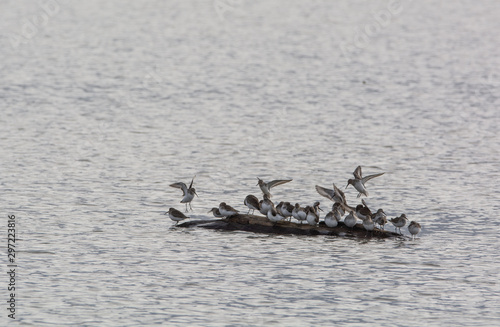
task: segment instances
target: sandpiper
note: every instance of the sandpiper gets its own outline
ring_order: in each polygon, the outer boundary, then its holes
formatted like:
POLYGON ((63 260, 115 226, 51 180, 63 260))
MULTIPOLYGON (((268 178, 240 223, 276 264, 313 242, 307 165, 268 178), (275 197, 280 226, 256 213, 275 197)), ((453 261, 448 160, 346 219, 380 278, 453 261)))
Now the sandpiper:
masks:
POLYGON ((316 201, 313 206, 307 206, 306 209, 306 214, 307 212, 306 219, 308 224, 314 226, 316 226, 319 222, 319 215, 318 210, 322 210, 319 208, 320 202, 316 201))
POLYGON ((257 184, 260 188, 264 195, 266 195, 270 198, 271 196, 270 189, 273 187, 292 181, 292 179, 286 180, 275 180, 268 182, 267 183, 262 180, 259 177, 258 179, 258 184, 257 184))
POLYGON ((343 210, 347 210, 348 211, 353 210, 355 209, 349 206, 348 207, 346 200, 344 192, 341 190, 333 183, 333 189, 329 189, 316 185, 315 187, 318 193, 336 203, 339 203, 343 210))
POLYGON ((415 221, 411 221, 408 227, 408 230, 412 236, 413 241, 414 240, 416 235, 421 231, 421 225, 415 221))
POLYGON ((215 208, 213 208, 209 211, 208 212, 208 213, 212 212, 215 217, 218 218, 223 218, 224 216, 220 213, 219 208, 213 207, 215 208))
POLYGON ((280 214, 277 211, 273 206, 267 213, 267 217, 271 222, 275 223, 284 219, 284 217, 280 214))
POLYGON ((248 213, 246 214, 250 213, 251 210, 253 215, 254 211, 255 210, 260 210, 260 206, 259 201, 257 197, 253 195, 249 195, 245 198, 244 203, 249 209, 248 213))
POLYGON ((371 217, 372 213, 371 211, 364 200, 362 200, 362 204, 357 205, 356 208, 356 216, 363 220, 367 218, 367 217, 371 217))
POLYGON ((186 216, 183 213, 178 210, 174 208, 169 208, 169 212, 168 210, 165 214, 168 214, 171 220, 175 221, 177 226, 177 224, 178 222, 183 220, 186 219, 191 218, 186 216))
POLYGON ((357 219, 356 215, 354 211, 350 211, 348 215, 344 218, 344 223, 347 227, 352 228, 356 225, 357 219))
POLYGON ((294 206, 289 202, 283 202, 281 206, 279 212, 280 210, 280 214, 286 218, 290 218, 291 219, 294 206))
POLYGON ((181 182, 174 183, 169 185, 171 187, 177 188, 181 189, 183 193, 183 197, 181 201, 179 202, 187 204, 186 205, 186 212, 188 212, 188 203, 192 211, 191 202, 196 194, 196 196, 198 196, 196 192, 194 187, 193 186, 192 188, 194 179, 197 176, 194 176, 190 184, 189 188, 187 187, 185 183, 181 182))
POLYGON ((305 209, 301 207, 299 203, 296 203, 293 210, 292 211, 292 216, 296 219, 302 224, 303 221, 306 220, 307 214, 305 209))
POLYGON ((225 217, 227 217, 238 214, 239 212, 239 211, 228 205, 225 202, 221 202, 219 206, 219 208, 220 214, 224 216, 225 217))
POLYGON ((333 211, 331 211, 327 213, 324 219, 325 224, 329 227, 334 228, 332 227, 337 227, 339 219, 338 220, 339 214, 333 211))
POLYGON ((332 209, 331 211, 339 215, 339 219, 343 217, 345 213, 345 211, 343 207, 340 202, 336 202, 332 205, 332 209))
POLYGON ((349 179, 346 188, 350 185, 353 185, 354 187, 359 193, 357 197, 359 197, 362 195, 368 196, 368 193, 364 184, 371 179, 380 176, 384 174, 385 173, 380 173, 371 175, 364 177, 362 177, 362 173, 361 166, 358 166, 353 173, 353 174, 355 178, 353 179, 349 179))
POLYGON ((264 194, 264 199, 259 202, 260 208, 259 210, 261 214, 266 215, 267 215, 267 213, 274 205, 272 201, 270 200, 268 195, 264 194))
POLYGON ((372 218, 375 224, 377 224, 381 227, 380 228, 384 230, 385 224, 387 224, 387 218, 385 213, 382 208, 378 209, 376 213, 372 215, 372 218))
POLYGON ((399 228, 400 235, 401 233, 401 227, 404 227, 406 223, 407 219, 408 220, 405 214, 403 214, 399 217, 393 218, 390 219, 390 222, 395 226, 395 230, 396 232, 399 228))
POLYGON ((368 234, 368 232, 372 232, 374 230, 375 226, 375 225, 371 217, 372 216, 368 216, 364 219, 363 220, 363 226, 367 232, 366 237, 368 234))

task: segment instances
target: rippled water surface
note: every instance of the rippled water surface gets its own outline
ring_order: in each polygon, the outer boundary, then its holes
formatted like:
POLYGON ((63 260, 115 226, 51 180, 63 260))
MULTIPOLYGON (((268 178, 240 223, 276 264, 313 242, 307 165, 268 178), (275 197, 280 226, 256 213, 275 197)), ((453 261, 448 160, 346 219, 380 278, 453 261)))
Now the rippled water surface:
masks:
MULTIPOLYGON (((130 326, 137 325, 200 326, 342 325, 401 326, 500 326, 499 192, 500 168, 500 68, 500 6, 498 1, 325 1, 240 1, 218 0, 162 1, 9 1, 0 3, 0 123, 0 175, 2 216, 17 215, 17 323, 29 326, 130 326), (343 187, 357 165, 362 165, 365 174, 386 172, 368 183, 368 204, 394 217, 403 213, 422 224, 422 232, 415 241, 353 239, 322 236, 283 236, 174 227, 164 212, 173 206, 183 211, 180 191, 167 186, 175 181, 189 182, 193 175, 199 198, 194 199, 192 218, 213 219, 205 212, 223 200, 243 211, 246 194, 260 195, 256 179, 293 178, 293 182, 274 188, 274 199, 307 204, 319 199, 325 209, 331 205, 315 192, 314 185, 343 187)), ((2 300, 8 300, 6 275, 0 279, 2 300)), ((345 191, 350 204, 359 202, 352 186, 345 191)), ((11 322, 3 308, 0 324, 11 322)))

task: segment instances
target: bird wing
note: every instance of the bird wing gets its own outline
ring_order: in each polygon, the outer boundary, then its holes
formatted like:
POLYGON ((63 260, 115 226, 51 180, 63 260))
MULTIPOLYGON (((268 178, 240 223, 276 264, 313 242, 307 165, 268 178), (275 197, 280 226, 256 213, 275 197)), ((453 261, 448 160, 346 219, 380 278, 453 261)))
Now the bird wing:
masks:
POLYGON ((184 197, 187 194, 188 190, 188 189, 185 183, 181 182, 177 182, 179 183, 175 183, 168 185, 171 187, 177 188, 182 190, 184 197))
POLYGON ((364 185, 367 181, 368 181, 373 178, 378 177, 384 174, 385 173, 377 173, 379 174, 375 174, 364 177, 361 180, 364 185))
POLYGON ((333 198, 335 194, 335 191, 330 189, 325 188, 318 185, 315 186, 317 192, 321 195, 333 201, 335 200, 333 198))
POLYGON ((193 184, 194 178, 197 176, 195 175, 192 179, 191 183, 190 184, 189 189, 191 189, 193 184))
POLYGON ((358 166, 353 173, 353 174, 356 180, 357 179, 362 179, 362 170, 361 166, 358 166))
POLYGON ((267 183, 268 190, 269 189, 270 189, 275 186, 276 186, 292 181, 292 179, 288 179, 290 180, 274 180, 267 183))

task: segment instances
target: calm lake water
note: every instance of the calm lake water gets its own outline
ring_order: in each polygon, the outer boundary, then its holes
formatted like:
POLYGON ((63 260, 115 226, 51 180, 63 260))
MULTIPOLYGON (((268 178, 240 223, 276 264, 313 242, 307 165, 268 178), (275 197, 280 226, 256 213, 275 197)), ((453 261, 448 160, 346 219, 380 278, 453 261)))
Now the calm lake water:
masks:
MULTIPOLYGON (((493 1, 308 1, 191 0, 187 1, 7 1, 0 3, 0 141, 0 175, 4 257, 2 270, 7 272, 7 215, 16 215, 17 255, 16 323, 26 326, 273 326, 368 325, 373 326, 500 326, 500 252, 498 214, 500 207, 500 52, 500 2, 493 1), (383 208, 390 218, 404 213, 424 226, 416 241, 350 239, 322 236, 286 236, 176 228, 164 213, 170 206, 183 210, 180 191, 167 185, 180 181, 188 183, 194 175, 199 198, 194 199, 192 218, 213 219, 205 212, 222 201, 244 211, 243 198, 250 193, 260 196, 257 179, 293 178, 293 182, 274 188, 274 199, 307 204, 320 199, 325 210, 332 204, 317 194, 313 185, 344 187, 358 164, 366 174, 386 172, 368 183, 368 205, 383 208)), ((9 300, 7 273, 0 280, 2 301, 9 300)), ((345 191, 350 204, 359 202, 352 186, 345 191)), ((4 302, 0 324, 12 323, 4 302)))

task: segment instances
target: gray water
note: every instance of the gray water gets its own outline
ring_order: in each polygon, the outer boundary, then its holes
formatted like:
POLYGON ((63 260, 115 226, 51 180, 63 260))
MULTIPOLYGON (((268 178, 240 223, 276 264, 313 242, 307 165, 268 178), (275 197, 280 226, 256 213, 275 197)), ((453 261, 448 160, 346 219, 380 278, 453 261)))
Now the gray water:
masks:
MULTIPOLYGON (((192 0, 186 1, 8 1, 0 3, 0 141, 0 202, 5 236, 7 215, 16 215, 17 251, 16 323, 27 326, 130 326, 137 325, 200 326, 343 325, 400 326, 500 326, 499 162, 500 8, 499 1, 297 1, 192 0), (351 239, 323 236, 286 236, 176 228, 164 213, 170 206, 184 211, 180 191, 167 186, 175 181, 189 182, 196 174, 193 219, 213 219, 206 212, 222 200, 244 212, 243 198, 248 194, 260 195, 256 179, 293 178, 293 182, 274 188, 274 199, 307 204, 320 200, 324 209, 332 204, 315 192, 314 185, 344 187, 356 165, 362 165, 365 174, 386 172, 368 183, 368 205, 383 208, 390 218, 404 213, 424 226, 416 241, 351 239)), ((8 300, 7 274, 0 279, 2 301, 8 300)), ((352 186, 345 191, 350 204, 359 202, 352 186)), ((3 301, 0 324, 12 323, 3 301)), ((7 271, 5 254, 1 270, 7 271)))

